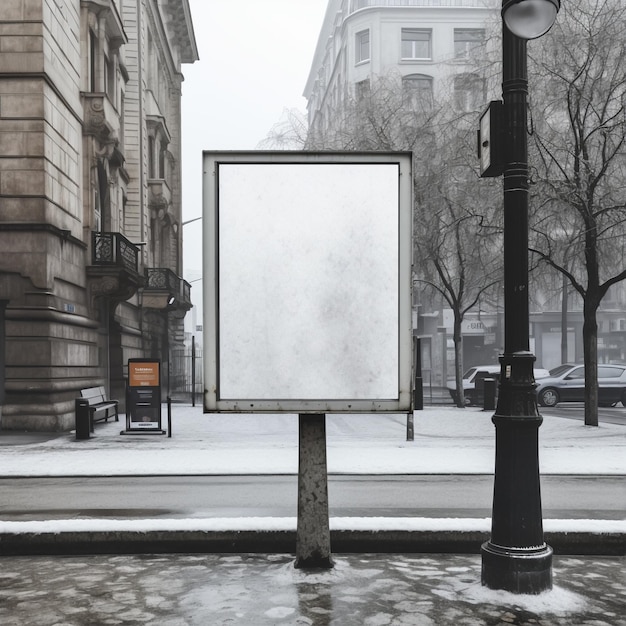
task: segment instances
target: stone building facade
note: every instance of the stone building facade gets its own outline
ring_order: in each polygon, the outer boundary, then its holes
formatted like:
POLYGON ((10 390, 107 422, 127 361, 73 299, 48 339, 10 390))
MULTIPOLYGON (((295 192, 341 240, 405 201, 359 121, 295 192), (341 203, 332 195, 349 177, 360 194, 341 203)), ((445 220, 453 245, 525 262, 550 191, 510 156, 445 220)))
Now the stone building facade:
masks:
POLYGON ((62 430, 74 427, 74 402, 83 388, 104 385, 109 395, 124 404, 127 359, 145 356, 161 360, 165 386, 172 348, 183 341, 183 317, 191 305, 189 284, 182 280, 181 225, 181 104, 182 64, 193 63, 198 56, 188 0, 3 0, 0 16, 0 409, 3 429, 62 430))
POLYGON ((369 90, 370 83, 377 77, 394 76, 402 80, 401 88, 413 102, 430 100, 447 90, 455 90, 455 102, 465 111, 484 106, 487 92, 485 77, 476 74, 472 61, 472 50, 485 43, 488 23, 497 16, 498 0, 329 0, 304 93, 307 103, 309 127, 315 130, 332 125, 338 111, 346 100, 357 98, 369 90))

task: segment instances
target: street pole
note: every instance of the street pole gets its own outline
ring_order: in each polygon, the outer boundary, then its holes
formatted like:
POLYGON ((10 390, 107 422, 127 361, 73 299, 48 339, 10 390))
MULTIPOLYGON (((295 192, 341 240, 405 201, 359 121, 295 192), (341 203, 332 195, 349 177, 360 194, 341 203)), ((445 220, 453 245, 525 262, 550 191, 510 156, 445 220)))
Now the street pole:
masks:
POLYGON ((299 454, 296 553, 295 568, 302 569, 330 569, 334 566, 331 550, 328 499, 328 476, 327 467, 325 414, 299 414, 299 454))
POLYGON ((196 377, 196 366, 195 362, 196 358, 195 335, 192 335, 191 356, 191 395, 192 407, 195 407, 195 393, 196 377))
MULTIPOLYGON (((516 593, 537 594, 552 588, 552 549, 544 542, 542 516, 538 453, 538 432, 542 419, 538 412, 533 369, 535 358, 529 347, 528 250, 528 211, 529 177, 527 139, 527 40, 513 34, 503 20, 503 105, 502 142, 504 153, 503 203, 504 217, 504 319, 505 331, 504 352, 500 359, 501 366, 500 389, 496 411, 492 419, 496 433, 495 466, 491 537, 481 548, 482 564, 482 584, 492 589, 501 589, 516 593)), ((520 9, 522 2, 503 0, 503 15, 508 8, 520 9)))

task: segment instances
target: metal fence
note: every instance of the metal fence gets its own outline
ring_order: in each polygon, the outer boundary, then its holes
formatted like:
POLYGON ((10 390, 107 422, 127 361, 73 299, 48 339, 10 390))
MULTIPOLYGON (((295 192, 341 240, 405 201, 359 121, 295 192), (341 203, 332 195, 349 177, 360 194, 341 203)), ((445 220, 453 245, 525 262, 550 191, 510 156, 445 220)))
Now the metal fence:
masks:
POLYGON ((173 350, 171 357, 172 361, 170 365, 170 395, 179 399, 187 399, 192 400, 192 390, 194 393, 193 399, 196 400, 202 397, 203 385, 203 359, 202 350, 196 346, 192 345, 179 350, 173 350))
MULTIPOLYGON (((200 347, 193 345, 178 350, 174 350, 171 356, 169 393, 173 399, 186 402, 201 402, 203 390, 203 353, 200 347), (192 398, 192 388, 195 393, 192 398)), ((433 386, 431 379, 431 374, 430 370, 423 370, 423 404, 428 405, 440 405, 453 403, 448 390, 444 387, 433 386)))
POLYGON ((113 232, 92 232, 92 263, 95 265, 113 265, 123 267, 132 272, 138 273, 138 267, 139 251, 138 247, 121 234, 113 232))

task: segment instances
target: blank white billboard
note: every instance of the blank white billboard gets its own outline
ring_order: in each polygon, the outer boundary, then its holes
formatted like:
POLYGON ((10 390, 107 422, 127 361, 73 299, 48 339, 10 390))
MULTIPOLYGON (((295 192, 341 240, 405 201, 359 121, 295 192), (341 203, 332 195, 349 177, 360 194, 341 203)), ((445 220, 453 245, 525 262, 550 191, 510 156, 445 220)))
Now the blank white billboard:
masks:
POLYGON ((204 173, 205 410, 304 413, 407 411, 411 408, 411 206, 411 156, 406 153, 380 153, 205 152, 204 173))

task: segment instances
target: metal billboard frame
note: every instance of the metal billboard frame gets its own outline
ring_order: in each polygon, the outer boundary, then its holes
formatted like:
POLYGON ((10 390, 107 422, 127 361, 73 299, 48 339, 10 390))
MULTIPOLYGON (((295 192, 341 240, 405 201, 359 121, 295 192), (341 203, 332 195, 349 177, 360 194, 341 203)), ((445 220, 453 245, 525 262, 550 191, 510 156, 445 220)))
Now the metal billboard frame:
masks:
MULTIPOLYGON (((203 158, 204 412, 269 413, 411 413, 413 409, 412 288, 412 233, 413 229, 412 154, 406 152, 204 151, 203 158), (282 363, 275 354, 269 355, 278 365, 268 375, 278 391, 266 391, 261 379, 255 388, 255 379, 264 376, 265 361, 246 358, 246 346, 255 342, 256 335, 246 330, 252 304, 248 294, 236 292, 240 284, 254 287, 258 276, 244 277, 230 269, 236 265, 238 272, 246 272, 247 264, 238 262, 239 248, 244 255, 252 242, 263 254, 271 255, 275 243, 267 235, 267 221, 262 213, 249 208, 256 203, 255 189, 249 179, 268 187, 267 193, 282 198, 282 189, 293 184, 294 190, 283 197, 303 199, 301 193, 316 194, 316 189, 326 189, 324 199, 328 200, 329 190, 339 186, 345 205, 327 208, 326 216, 340 216, 351 196, 366 193, 353 185, 380 180, 382 189, 396 191, 380 199, 382 217, 378 216, 377 196, 369 210, 373 220, 381 220, 387 237, 386 252, 368 248, 364 253, 370 266, 376 269, 377 255, 386 254, 384 270, 394 266, 393 287, 388 277, 379 282, 390 289, 394 320, 385 315, 384 329, 389 330, 380 348, 374 335, 377 323, 368 321, 366 347, 381 349, 382 363, 392 365, 369 377, 360 378, 346 395, 332 384, 330 394, 320 382, 321 391, 308 389, 300 393, 281 385, 281 378, 293 370, 291 362, 282 363), (247 221, 252 221, 251 234, 238 240, 240 227, 233 217, 245 205, 247 221), (306 187, 300 179, 324 182, 328 172, 335 184, 306 187), (261 232, 258 240, 252 239, 255 224, 261 232), (244 352, 241 362, 230 354, 244 352), (257 216, 264 221, 255 223, 257 216)), ((283 337, 277 333, 265 352, 289 352, 289 346, 280 346, 283 337)), ((353 212, 350 228, 360 220, 360 206, 347 207, 353 212)), ((297 338, 298 343, 305 336, 316 336, 315 328, 306 327, 297 338)), ((345 254, 344 239, 338 238, 337 246, 337 254, 345 254)), ((356 350, 352 356, 354 368, 346 361, 346 370, 357 369, 356 350)), ((281 272, 280 260, 272 258, 272 269, 281 272)), ((298 211, 300 201, 289 203, 289 211, 298 211)), ((368 243, 376 233, 366 232, 361 239, 368 243)), ((329 238, 327 229, 316 240, 325 242, 329 238)), ((351 327, 354 319, 333 322, 351 327)), ((368 289, 369 277, 362 281, 361 289, 368 289)), ((342 228, 333 222, 332 235, 342 228)), ((252 261, 249 272, 259 271, 252 261)), ((267 200, 261 209, 274 206, 267 200)), ((360 298, 369 303, 365 290, 360 298)), ((324 276, 335 275, 333 267, 324 276)), ((332 247, 329 257, 336 256, 332 247)), ((326 332, 320 325, 319 334, 326 332)))

